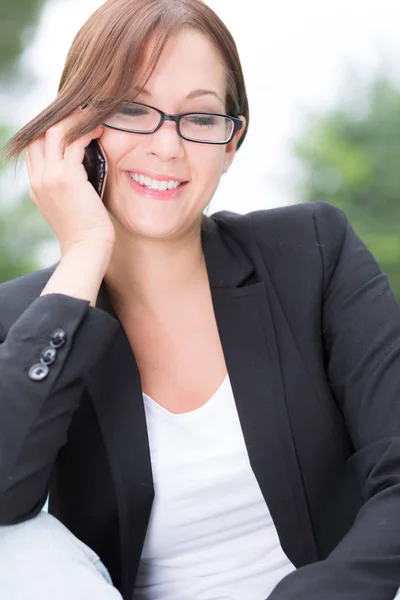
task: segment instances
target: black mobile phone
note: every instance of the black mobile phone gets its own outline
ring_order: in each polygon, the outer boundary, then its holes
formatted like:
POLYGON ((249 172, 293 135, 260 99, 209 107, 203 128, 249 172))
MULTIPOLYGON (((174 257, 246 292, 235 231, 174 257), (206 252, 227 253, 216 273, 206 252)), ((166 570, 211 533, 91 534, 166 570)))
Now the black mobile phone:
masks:
POLYGON ((102 200, 104 193, 106 180, 107 178, 108 166, 104 151, 98 139, 94 139, 85 149, 85 156, 83 162, 85 168, 88 175, 88 180, 93 186, 102 200))

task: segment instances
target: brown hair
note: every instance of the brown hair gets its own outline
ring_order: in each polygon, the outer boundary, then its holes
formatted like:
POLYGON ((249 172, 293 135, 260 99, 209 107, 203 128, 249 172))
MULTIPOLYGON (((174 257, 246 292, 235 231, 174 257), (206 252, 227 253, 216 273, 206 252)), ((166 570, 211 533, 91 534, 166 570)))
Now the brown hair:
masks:
POLYGON ((219 51, 227 67, 226 113, 233 116, 244 115, 247 125, 238 146, 244 141, 249 120, 249 109, 243 73, 235 42, 221 19, 201 0, 108 0, 90 17, 77 34, 69 51, 59 86, 57 97, 49 106, 14 135, 5 146, 3 153, 6 160, 17 158, 30 143, 45 133, 49 128, 69 115, 79 106, 90 105, 96 109, 84 125, 78 124, 68 132, 63 143, 67 145, 101 125, 105 119, 121 108, 127 98, 132 99, 130 95, 133 87, 132 76, 136 73, 147 40, 151 34, 155 34, 154 52, 145 82, 136 82, 137 89, 145 85, 152 73, 168 39, 172 34, 182 29, 195 29, 207 35, 219 51))

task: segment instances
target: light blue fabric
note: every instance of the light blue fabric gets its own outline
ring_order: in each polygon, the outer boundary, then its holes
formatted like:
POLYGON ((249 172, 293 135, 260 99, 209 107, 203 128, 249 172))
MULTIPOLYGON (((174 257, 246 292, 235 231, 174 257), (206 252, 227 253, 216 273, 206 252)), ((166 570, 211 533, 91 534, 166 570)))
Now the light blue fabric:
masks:
POLYGON ((63 524, 43 510, 37 517, 20 524, 0 527, 0 600, 122 600, 120 593, 113 587, 109 573, 96 553, 72 534, 63 524))
MULTIPOLYGON (((96 553, 77 538, 55 518, 43 510, 36 518, 17 525, 0 527, 0 600, 122 600, 120 593, 114 588, 108 571, 96 553)), ((400 588, 394 599, 400 600, 400 588)))

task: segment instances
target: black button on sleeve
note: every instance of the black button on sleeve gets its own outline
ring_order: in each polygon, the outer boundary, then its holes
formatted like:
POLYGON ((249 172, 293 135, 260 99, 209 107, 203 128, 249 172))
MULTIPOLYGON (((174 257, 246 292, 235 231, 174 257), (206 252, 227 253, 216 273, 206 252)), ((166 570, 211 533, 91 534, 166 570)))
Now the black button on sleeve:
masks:
POLYGON ((40 360, 41 364, 46 365, 50 365, 54 363, 57 357, 57 349, 53 347, 49 346, 44 349, 41 354, 40 360))
POLYGON ((41 364, 37 364, 33 366, 32 366, 29 371, 29 378, 35 381, 40 381, 44 379, 48 376, 49 372, 49 369, 47 365, 41 364))
POLYGON ((67 336, 66 332, 62 329, 56 329, 51 335, 50 345, 54 348, 59 348, 63 346, 66 342, 67 336))

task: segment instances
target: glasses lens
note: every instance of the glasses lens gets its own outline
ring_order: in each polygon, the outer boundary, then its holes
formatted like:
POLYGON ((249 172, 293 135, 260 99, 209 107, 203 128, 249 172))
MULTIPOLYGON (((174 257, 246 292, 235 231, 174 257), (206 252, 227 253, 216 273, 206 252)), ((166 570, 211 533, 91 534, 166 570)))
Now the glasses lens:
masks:
POLYGON ((106 125, 130 131, 147 132, 153 131, 158 125, 161 118, 159 113, 153 109, 136 103, 127 103, 121 110, 114 115, 108 118, 105 122, 106 125))
POLYGON ((227 142, 230 138, 234 129, 234 124, 232 120, 227 117, 208 114, 190 114, 181 119, 180 126, 181 134, 188 139, 195 141, 217 143, 222 143, 227 142))

